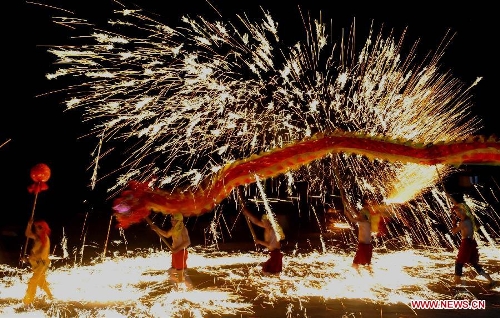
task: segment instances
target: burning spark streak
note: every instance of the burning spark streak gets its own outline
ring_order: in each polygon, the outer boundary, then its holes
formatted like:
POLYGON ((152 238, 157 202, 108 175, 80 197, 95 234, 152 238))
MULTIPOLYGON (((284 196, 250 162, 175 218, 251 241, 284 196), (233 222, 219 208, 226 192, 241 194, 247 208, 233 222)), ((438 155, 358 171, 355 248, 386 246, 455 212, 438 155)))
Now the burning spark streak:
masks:
MULTIPOLYGON (((194 289, 188 290, 169 282, 165 265, 170 263, 170 252, 148 251, 142 255, 108 258, 83 266, 64 266, 51 269, 47 277, 56 300, 46 305, 39 305, 21 312, 16 309, 21 302, 30 275, 29 271, 1 265, 0 270, 5 274, 0 282, 0 316, 13 317, 25 314, 48 314, 53 317, 65 317, 65 311, 76 317, 100 316, 104 315, 121 316, 140 315, 146 317, 182 317, 186 315, 204 318, 207 314, 224 315, 258 314, 260 309, 283 317, 283 308, 276 303, 289 304, 292 311, 297 314, 318 302, 329 303, 339 300, 359 299, 369 302, 393 305, 402 304, 407 306, 413 299, 450 299, 448 291, 455 253, 444 250, 409 250, 384 252, 385 248, 375 249, 374 274, 362 273, 358 274, 351 266, 354 251, 344 252, 335 248, 324 252, 315 251, 304 253, 293 251, 284 257, 284 271, 278 276, 267 276, 262 274, 259 266, 262 256, 258 253, 224 252, 198 248, 190 250, 190 267, 188 273, 195 284, 194 289)), ((483 263, 493 265, 499 254, 494 247, 482 246, 483 263)), ((357 309, 346 307, 347 312, 357 309)))
MULTIPOLYGON (((81 30, 81 26, 90 27, 89 35, 76 35, 74 45, 51 46, 48 51, 54 55, 57 69, 46 78, 73 77, 78 82, 67 88, 66 104, 68 108, 81 110, 86 119, 95 123, 93 131, 99 139, 92 184, 97 182, 99 160, 115 154, 106 149, 111 142, 124 140, 133 143, 121 152, 119 147, 111 145, 120 155, 129 154, 113 174, 120 173, 109 192, 119 191, 131 180, 150 180, 154 176, 157 187, 194 189, 228 163, 301 140, 316 133, 339 130, 412 141, 423 144, 460 139, 473 134, 481 127, 480 119, 473 116, 470 91, 477 81, 468 87, 447 73, 441 72, 438 64, 451 37, 448 33, 443 39, 443 45, 427 60, 416 62, 416 45, 405 58, 402 46, 404 35, 399 39, 372 31, 359 52, 354 49, 354 35, 341 41, 340 50, 325 32, 328 28, 320 21, 304 26, 307 41, 297 41, 290 47, 280 39, 278 25, 269 12, 262 10, 264 18, 255 23, 246 16, 236 16, 237 22, 184 17, 182 27, 169 26, 147 16, 140 10, 130 10, 117 1, 116 19, 110 20, 107 28, 92 25, 76 18, 56 17, 54 22, 81 30)), ((440 214, 422 195, 434 188, 437 181, 434 171, 405 163, 372 162, 361 156, 341 154, 338 162, 334 157, 324 158, 281 177, 291 190, 297 180, 307 181, 310 196, 343 186, 351 201, 359 201, 359 193, 382 195, 385 202, 411 203, 410 207, 419 206, 412 214, 423 220, 427 214, 440 214), (336 184, 332 172, 337 168, 345 180, 343 185, 336 184)), ((449 167, 443 166, 438 168, 442 179, 452 171, 449 167)))
MULTIPOLYGON (((308 38, 312 40, 309 47, 300 42, 287 49, 279 39, 277 26, 269 12, 264 12, 265 18, 260 25, 240 16, 241 30, 234 23, 184 17, 184 28, 175 29, 144 16, 140 10, 124 10, 115 10, 115 14, 123 16, 110 25, 129 31, 129 35, 95 28, 85 40, 94 39, 94 43, 51 47, 48 51, 57 57, 58 71, 47 77, 76 76, 83 81, 70 89, 69 108, 82 107, 88 120, 99 120, 94 132, 118 139, 141 140, 124 163, 131 170, 118 178, 116 188, 122 187, 125 181, 135 177, 136 170, 148 165, 148 158, 156 157, 160 185, 195 187, 213 172, 213 166, 218 166, 307 137, 314 133, 340 129, 414 140, 423 143, 446 141, 469 135, 479 127, 478 119, 468 116, 470 106, 462 92, 463 85, 448 75, 440 74, 436 64, 441 52, 425 67, 413 70, 403 67, 414 60, 412 55, 405 62, 395 39, 368 39, 357 60, 349 61, 358 67, 348 67, 328 51, 329 41, 323 24, 317 22, 309 28, 308 38), (182 170, 172 179, 173 171, 182 170)), ((404 167, 367 167, 370 175, 379 175, 380 169, 404 173, 404 167)), ((323 162, 308 173, 316 178, 322 169, 328 169, 329 163, 323 162)), ((81 21, 55 17, 69 25, 81 21)), ((348 168, 359 169, 354 161, 348 168)), ((353 50, 348 44, 342 51, 353 50)))
MULTIPOLYGON (((259 24, 237 15, 237 22, 184 18, 182 28, 167 26, 144 15, 141 10, 120 9, 108 29, 96 27, 87 35, 75 36, 76 45, 50 47, 58 69, 47 75, 48 80, 71 76, 79 82, 68 88, 67 108, 81 110, 86 120, 94 122, 93 132, 100 139, 92 182, 97 182, 97 167, 114 141, 127 141, 126 154, 111 191, 118 191, 131 179, 149 180, 155 175, 157 186, 172 188, 195 188, 228 163, 301 140, 316 133, 339 130, 412 141, 424 144, 459 139, 475 133, 482 124, 473 115, 469 87, 438 68, 442 50, 428 60, 417 63, 414 49, 405 57, 399 39, 371 33, 360 53, 354 50, 354 39, 343 39, 339 50, 325 33, 326 27, 318 21, 305 28, 307 40, 288 46, 280 40, 278 25, 267 11, 259 24)), ((386 203, 407 202, 396 214, 404 216, 388 225, 389 238, 376 238, 384 247, 395 236, 398 243, 409 249, 388 253, 375 249, 374 276, 357 276, 350 267, 353 256, 337 248, 302 254, 296 251, 285 257, 284 272, 278 277, 261 275, 258 266, 263 257, 252 253, 190 252, 190 267, 200 279, 194 290, 179 290, 167 282, 164 265, 170 262, 168 254, 151 252, 146 256, 105 259, 100 264, 53 269, 48 277, 57 300, 47 309, 60 316, 69 310, 67 303, 72 303, 73 316, 125 315, 133 308, 136 314, 151 317, 186 313, 200 318, 209 312, 222 315, 239 315, 256 311, 264 303, 290 302, 282 314, 306 310, 301 305, 316 301, 330 302, 336 299, 365 299, 378 303, 396 304, 419 298, 446 299, 449 295, 435 291, 436 277, 451 276, 454 254, 440 246, 455 246, 451 235, 435 230, 436 223, 452 224, 445 193, 435 184, 440 182, 435 167, 422 168, 411 164, 370 161, 360 156, 344 154, 320 160, 282 176, 291 201, 296 181, 307 182, 309 195, 325 200, 327 189, 344 188, 350 201, 359 201, 359 193, 382 194, 386 203), (339 169, 343 185, 335 183, 333 169, 339 169), (434 248, 417 250, 411 247, 421 244, 434 248), (411 225, 403 228, 404 221, 411 225)), ((4 276, 0 290, 1 314, 13 317, 16 313, 14 307, 22 297, 29 272, 3 267, 4 276)), ((480 246, 483 260, 493 264, 498 257, 498 234, 479 220, 481 232, 489 244, 480 246)), ((498 212, 479 205, 471 205, 475 215, 487 217, 498 226, 498 212)), ((54 17, 55 22, 79 30, 84 20, 54 17)), ((451 171, 450 167, 437 167, 442 179, 451 171)), ((449 287, 448 278, 440 281, 449 287)), ((352 235, 343 236, 347 242, 352 235)))

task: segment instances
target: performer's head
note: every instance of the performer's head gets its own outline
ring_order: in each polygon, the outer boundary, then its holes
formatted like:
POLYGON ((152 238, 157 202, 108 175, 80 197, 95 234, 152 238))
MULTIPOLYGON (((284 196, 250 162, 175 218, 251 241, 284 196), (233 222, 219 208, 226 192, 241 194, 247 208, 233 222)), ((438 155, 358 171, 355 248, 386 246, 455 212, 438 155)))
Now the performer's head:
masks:
POLYGON ((45 245, 46 239, 49 235, 50 237, 51 231, 51 230, 49 226, 46 221, 42 220, 38 220, 40 221, 36 221, 33 223, 34 225, 35 234, 41 239, 43 245, 44 243, 45 245))
POLYGON ((183 215, 180 213, 176 213, 172 215, 172 220, 179 221, 181 221, 182 223, 183 219, 183 215))
POLYGON ((172 215, 171 219, 171 223, 173 227, 173 232, 174 235, 178 235, 180 234, 182 230, 184 225, 183 222, 183 215, 180 213, 176 213, 172 215))
POLYGON ((35 228, 35 232, 39 234, 43 234, 50 235, 51 231, 50 227, 49 226, 46 221, 42 220, 38 220, 40 221, 36 221, 33 223, 35 228))
POLYGON ((361 199, 361 203, 363 207, 366 207, 372 204, 373 204, 374 200, 372 198, 369 194, 364 194, 361 199))
POLYGON ((457 203, 453 205, 452 209, 455 214, 461 219, 465 219, 465 218, 469 217, 469 211, 468 206, 463 203, 457 203))

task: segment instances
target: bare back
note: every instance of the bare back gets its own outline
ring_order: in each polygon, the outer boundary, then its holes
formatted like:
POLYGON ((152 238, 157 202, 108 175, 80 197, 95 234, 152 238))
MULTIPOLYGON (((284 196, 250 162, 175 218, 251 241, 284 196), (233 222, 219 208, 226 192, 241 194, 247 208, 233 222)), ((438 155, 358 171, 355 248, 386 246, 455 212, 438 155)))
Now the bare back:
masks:
POLYGON ((359 220, 357 221, 358 227, 358 241, 361 243, 367 244, 371 243, 371 225, 369 221, 367 220, 359 220))
POLYGON ((460 222, 459 226, 462 239, 467 238, 473 238, 473 228, 471 220, 468 217, 460 222))

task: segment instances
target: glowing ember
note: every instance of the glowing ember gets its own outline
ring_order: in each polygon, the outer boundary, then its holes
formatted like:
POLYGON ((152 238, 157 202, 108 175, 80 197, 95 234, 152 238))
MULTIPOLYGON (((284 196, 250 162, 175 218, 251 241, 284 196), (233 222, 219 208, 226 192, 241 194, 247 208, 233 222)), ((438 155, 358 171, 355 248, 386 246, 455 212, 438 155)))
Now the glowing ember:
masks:
MULTIPOLYGON (((29 275, 28 271, 1 265, 0 270, 5 274, 0 283, 0 313, 2 317, 29 316, 39 314, 54 317, 129 316, 160 317, 205 317, 209 315, 261 315, 274 311, 279 317, 285 315, 284 303, 294 316, 309 312, 319 303, 332 305, 335 301, 361 300, 365 303, 409 306, 409 301, 417 299, 452 299, 454 295, 451 289, 455 252, 442 249, 419 249, 396 251, 388 251, 383 245, 374 250, 373 275, 363 272, 359 275, 351 266, 354 251, 346 252, 337 248, 301 253, 295 250, 285 255, 283 272, 277 276, 262 275, 259 264, 265 256, 257 252, 244 253, 238 252, 230 253, 199 248, 190 249, 190 268, 188 272, 195 286, 191 291, 169 282, 165 266, 170 260, 169 252, 145 251, 138 256, 118 257, 96 261, 93 265, 52 268, 48 276, 56 300, 47 303, 43 300, 36 301, 33 308, 21 309, 21 302, 29 275)), ((496 246, 481 246, 483 263, 493 272, 500 270, 498 262, 499 252, 496 246)), ((470 277, 465 281, 472 291, 475 284, 487 284, 470 277)), ((344 309, 346 313, 354 313, 359 304, 344 309)), ((468 268, 464 277, 470 276, 474 269, 468 268)))

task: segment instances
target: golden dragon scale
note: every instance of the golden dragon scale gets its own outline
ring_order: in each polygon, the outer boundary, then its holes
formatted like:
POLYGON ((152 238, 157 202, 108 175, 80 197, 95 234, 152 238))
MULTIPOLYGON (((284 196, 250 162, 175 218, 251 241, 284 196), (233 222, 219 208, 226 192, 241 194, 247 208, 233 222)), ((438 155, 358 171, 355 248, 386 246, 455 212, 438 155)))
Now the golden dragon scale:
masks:
POLYGON ((494 136, 487 139, 482 136, 475 136, 465 140, 433 144, 419 144, 403 140, 392 140, 370 137, 358 134, 336 132, 331 134, 319 134, 296 143, 277 149, 232 162, 206 180, 195 192, 178 190, 173 192, 150 188, 147 183, 131 181, 128 186, 114 202, 113 207, 115 216, 119 227, 126 228, 133 224, 141 221, 150 214, 151 210, 165 214, 181 213, 185 216, 197 216, 210 211, 230 194, 233 189, 241 185, 250 184, 256 181, 256 175, 260 179, 271 178, 290 171, 334 153, 344 153, 362 155, 372 160, 377 159, 392 162, 414 163, 424 165, 445 164, 459 166, 463 164, 476 165, 500 165, 500 143, 494 136))

